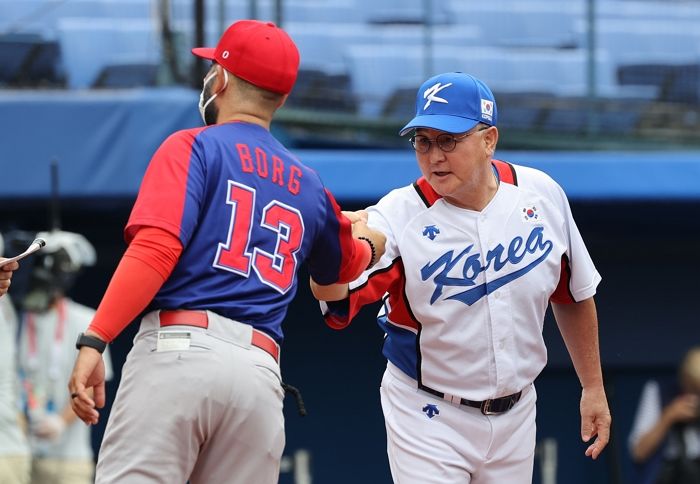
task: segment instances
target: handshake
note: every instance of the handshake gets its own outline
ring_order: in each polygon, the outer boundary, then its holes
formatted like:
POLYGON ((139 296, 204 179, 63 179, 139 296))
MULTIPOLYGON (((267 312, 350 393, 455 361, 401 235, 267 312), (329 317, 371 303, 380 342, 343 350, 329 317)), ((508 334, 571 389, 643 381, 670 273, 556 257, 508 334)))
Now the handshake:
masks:
MULTIPOLYGON (((359 277, 362 271, 370 268, 376 264, 385 253, 386 237, 382 232, 371 228, 367 225, 368 217, 367 211, 360 210, 355 212, 343 211, 342 214, 352 223, 352 236, 356 239, 367 241, 371 249, 371 258, 366 266, 358 267, 359 272, 355 273, 355 277, 359 277)), ((347 281, 326 285, 322 285, 315 282, 312 277, 310 281, 310 286, 314 297, 320 301, 338 301, 347 297, 349 293, 349 285, 347 281)))
POLYGON ((352 224, 352 233, 355 238, 367 241, 370 245, 372 249, 372 257, 368 267, 369 268, 376 264, 381 258, 385 251, 386 238, 384 234, 367 226, 368 216, 366 210, 360 210, 355 212, 347 211, 341 213, 350 220, 352 224))

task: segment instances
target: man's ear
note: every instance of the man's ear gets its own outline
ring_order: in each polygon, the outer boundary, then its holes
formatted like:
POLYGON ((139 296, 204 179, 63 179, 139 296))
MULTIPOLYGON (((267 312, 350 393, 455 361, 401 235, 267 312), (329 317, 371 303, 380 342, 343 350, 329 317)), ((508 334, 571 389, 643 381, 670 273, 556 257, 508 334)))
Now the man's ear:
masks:
POLYGON ((498 129, 494 126, 484 132, 484 141, 486 145, 487 150, 492 157, 494 155, 499 136, 498 129))
POLYGON ((277 109, 281 108, 285 103, 289 95, 290 94, 285 94, 281 99, 277 107, 277 109))
POLYGON ((211 92, 218 94, 222 92, 228 85, 228 74, 222 66, 216 63, 215 68, 217 74, 213 81, 211 92))

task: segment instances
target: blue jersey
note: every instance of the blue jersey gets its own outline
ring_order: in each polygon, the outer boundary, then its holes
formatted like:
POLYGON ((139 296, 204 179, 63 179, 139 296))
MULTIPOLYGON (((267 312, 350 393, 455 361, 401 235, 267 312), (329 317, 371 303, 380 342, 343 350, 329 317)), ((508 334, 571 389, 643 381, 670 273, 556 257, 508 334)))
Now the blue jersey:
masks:
POLYGON ((263 127, 241 122, 232 122, 209 127, 179 131, 168 138, 158 149, 149 165, 125 231, 127 243, 140 226, 160 227, 178 237, 183 246, 183 252, 172 273, 152 301, 151 309, 193 309, 210 310, 229 318, 246 323, 271 335, 280 343, 283 336, 281 325, 297 287, 297 273, 301 264, 307 260, 310 274, 320 284, 329 284, 342 280, 342 268, 352 251, 350 222, 343 217, 332 195, 326 190, 317 174, 298 160, 263 127))

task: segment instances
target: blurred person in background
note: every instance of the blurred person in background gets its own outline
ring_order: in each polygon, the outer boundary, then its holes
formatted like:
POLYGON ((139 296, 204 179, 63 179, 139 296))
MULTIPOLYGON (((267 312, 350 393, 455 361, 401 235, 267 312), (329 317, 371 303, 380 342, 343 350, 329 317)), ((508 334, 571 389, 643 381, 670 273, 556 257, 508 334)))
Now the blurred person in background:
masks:
POLYGON ((399 134, 414 133, 411 140, 423 176, 412 185, 394 190, 365 212, 355 212, 356 221, 366 219, 368 226, 387 234, 386 252, 381 260, 350 284, 321 285, 311 280, 313 293, 321 302, 327 324, 337 329, 347 326, 363 305, 384 301, 377 321, 386 334, 382 350, 388 361, 380 392, 385 421, 391 473, 396 483, 437 484, 519 484, 531 482, 534 465, 536 394, 533 382, 546 364, 547 353, 541 331, 549 303, 581 384, 580 409, 580 437, 588 445, 584 454, 596 460, 609 441, 611 418, 604 388, 598 342, 598 322, 594 297, 600 278, 575 223, 564 190, 546 174, 538 170, 493 159, 498 139, 496 102, 490 89, 481 81, 465 73, 453 71, 426 80, 416 94, 416 115, 399 134))
MULTIPOLYGON (((25 397, 25 405, 28 419, 32 460, 31 483, 36 484, 87 484, 93 482, 94 464, 90 427, 83 424, 72 411, 67 386, 74 360, 75 344, 79 334, 87 328, 95 313, 94 309, 75 302, 66 295, 83 267, 94 265, 96 257, 94 248, 82 234, 63 231, 52 231, 36 234, 47 241, 45 249, 33 259, 28 285, 18 302, 22 321, 19 351, 20 369, 25 397)), ((108 380, 111 376, 110 358, 107 352, 103 355, 108 380)))
MULTIPOLYGON (((30 451, 24 428, 19 395, 19 382, 17 377, 16 356, 17 326, 17 316, 9 296, 0 297, 0 484, 28 484, 30 477, 30 451)), ((3 240, 0 234, 0 255, 3 255, 3 240)), ((0 294, 4 294, 8 286, 0 285, 0 294)), ((11 275, 11 271, 6 271, 4 275, 11 275)))
POLYGON ((700 345, 690 349, 685 355, 679 367, 676 381, 669 383, 650 379, 643 388, 629 440, 629 446, 632 459, 638 466, 639 475, 634 484, 700 484, 700 345))

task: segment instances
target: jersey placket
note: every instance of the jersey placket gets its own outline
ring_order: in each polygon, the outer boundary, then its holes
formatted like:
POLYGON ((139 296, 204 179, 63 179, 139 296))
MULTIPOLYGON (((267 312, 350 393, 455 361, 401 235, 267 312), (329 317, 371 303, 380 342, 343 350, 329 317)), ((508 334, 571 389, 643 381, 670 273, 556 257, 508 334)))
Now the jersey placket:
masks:
MULTIPOLYGON (((507 287, 502 287, 492 293, 487 293, 485 297, 486 306, 485 315, 490 336, 492 360, 490 380, 494 391, 493 397, 503 396, 506 382, 513 380, 514 376, 513 366, 508 349, 509 336, 512 331, 511 325, 510 310, 508 306, 507 287)), ((477 228, 480 246, 481 261, 482 267, 486 267, 487 262, 486 258, 490 247, 490 222, 485 214, 480 214, 477 224, 477 228)), ((483 272, 484 284, 488 284, 497 277, 493 270, 493 263, 489 268, 483 272)))

